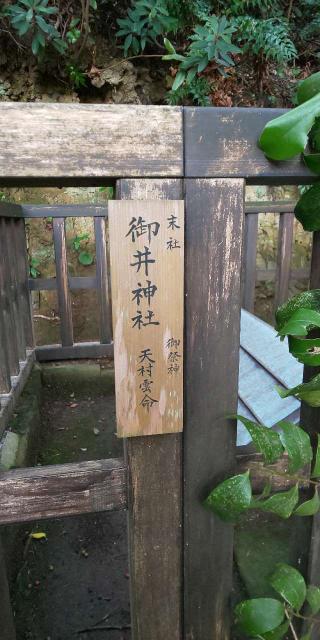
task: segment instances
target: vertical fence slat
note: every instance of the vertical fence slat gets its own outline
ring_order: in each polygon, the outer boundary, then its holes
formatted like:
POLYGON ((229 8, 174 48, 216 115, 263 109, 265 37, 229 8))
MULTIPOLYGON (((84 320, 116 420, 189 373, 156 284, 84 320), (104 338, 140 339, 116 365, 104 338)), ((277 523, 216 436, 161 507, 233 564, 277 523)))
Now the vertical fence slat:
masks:
POLYGON ((65 227, 65 218, 53 218, 53 233, 55 256, 57 285, 58 291, 58 297, 60 324, 61 342, 62 346, 73 346, 73 331, 72 312, 71 299, 68 284, 68 272, 65 227))
POLYGON ((32 348, 34 344, 33 323, 31 301, 28 283, 29 273, 26 245, 25 224, 23 219, 13 219, 12 224, 14 228, 14 236, 16 255, 16 265, 18 284, 18 292, 20 303, 21 320, 23 327, 26 345, 27 347, 32 348))
POLYGON ((1 538, 0 539, 0 611, 1 633, 1 640, 16 640, 15 628, 13 615, 11 607, 10 596, 7 577, 5 561, 1 538))
POLYGON ((107 258, 106 235, 105 218, 96 217, 94 220, 96 249, 96 265, 97 287, 98 296, 100 311, 100 341, 102 344, 106 344, 110 343, 112 339, 111 316, 111 309, 109 291, 109 284, 107 258))
POLYGON ((9 361, 10 375, 15 376, 19 374, 19 359, 18 340, 17 329, 15 319, 15 310, 12 292, 10 272, 8 244, 9 243, 8 230, 6 219, 0 217, 0 255, 1 277, 2 303, 2 316, 7 348, 8 357, 9 361))
POLYGON ((280 215, 278 240, 277 263, 275 281, 276 282, 274 308, 276 309, 287 300, 288 296, 291 265, 291 256, 293 239, 294 219, 293 213, 284 213, 280 215))
MULTIPOLYGON (((182 534, 181 457, 182 439, 181 434, 169 434, 160 436, 135 437, 125 441, 126 456, 129 472, 129 498, 128 515, 131 594, 132 640, 182 640, 181 619, 182 593, 182 534)), ((118 197, 125 199, 182 199, 182 180, 121 180, 118 184, 118 197)))
POLYGON ((256 263, 257 245, 258 223, 258 214, 254 213, 248 213, 245 217, 244 246, 244 252, 242 264, 242 307, 252 313, 254 312, 255 289, 256 279, 256 263))
MULTIPOLYGON (((3 394, 9 393, 11 389, 10 364, 8 348, 9 348, 9 332, 7 312, 7 305, 5 289, 4 271, 4 267, 2 251, 2 245, 3 223, 0 218, 0 393, 3 394)), ((15 366, 19 367, 18 358, 15 366)))
POLYGON ((17 258, 18 260, 15 233, 15 220, 12 218, 7 218, 5 222, 7 229, 7 257, 9 276, 11 287, 11 293, 13 306, 14 320, 19 359, 21 361, 25 361, 26 357, 26 342, 22 312, 22 299, 20 294, 17 267, 17 258))
POLYGON ((204 508, 202 502, 212 488, 235 470, 236 431, 234 422, 227 419, 227 415, 236 411, 238 398, 238 375, 240 332, 240 279, 244 206, 244 181, 240 179, 186 179, 186 260, 185 283, 186 302, 185 325, 185 420, 184 443, 184 592, 185 596, 184 623, 186 640, 226 640, 230 638, 230 598, 232 586, 233 551, 233 528, 204 508))

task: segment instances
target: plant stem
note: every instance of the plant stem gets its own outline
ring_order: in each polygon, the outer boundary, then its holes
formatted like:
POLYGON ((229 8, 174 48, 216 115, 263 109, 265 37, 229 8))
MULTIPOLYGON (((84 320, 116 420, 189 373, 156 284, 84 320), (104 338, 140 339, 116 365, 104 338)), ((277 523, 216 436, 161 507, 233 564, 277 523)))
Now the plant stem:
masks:
POLYGON ((285 610, 285 614, 289 622, 289 626, 294 640, 299 640, 298 636, 297 635, 293 625, 290 617, 286 609, 285 610))
MULTIPOLYGON (((307 484, 305 483, 316 485, 314 486, 319 486, 320 482, 310 479, 310 478, 297 475, 296 474, 292 475, 289 473, 283 472, 276 470, 269 469, 268 467, 263 466, 262 469, 268 474, 272 476, 276 476, 288 479, 295 480, 300 483, 307 484)), ((252 465, 259 465, 259 463, 257 463, 253 462, 252 465)))

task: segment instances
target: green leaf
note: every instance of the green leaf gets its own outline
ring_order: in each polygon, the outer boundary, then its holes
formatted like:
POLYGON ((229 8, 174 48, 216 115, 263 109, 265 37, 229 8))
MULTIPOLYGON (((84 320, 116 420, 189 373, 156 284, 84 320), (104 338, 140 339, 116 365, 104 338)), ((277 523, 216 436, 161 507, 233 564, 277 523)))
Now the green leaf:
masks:
POLYGON ((302 429, 298 426, 290 422, 284 421, 280 421, 277 426, 281 429, 282 433, 281 439, 288 454, 289 460, 289 472, 293 473, 307 464, 312 461, 313 454, 309 435, 302 429))
POLYGON ((271 464, 280 458, 283 452, 283 448, 279 434, 264 426, 256 424, 256 423, 240 415, 233 416, 233 418, 242 422, 249 433, 256 449, 262 454, 266 463, 271 464))
POLYGON ((312 98, 320 92, 320 72, 317 72, 300 82, 298 87, 297 94, 297 101, 299 105, 303 103, 312 98))
POLYGON ((79 262, 84 266, 88 266, 92 264, 93 262, 93 255, 85 251, 81 251, 78 257, 79 262))
POLYGON ((289 628, 289 621, 286 621, 274 630, 266 633, 260 636, 263 640, 282 640, 289 628))
POLYGON ((320 313, 311 309, 301 308, 295 311, 294 311, 287 323, 285 323, 279 331, 279 335, 282 336, 288 335, 295 336, 306 336, 309 330, 315 327, 320 327, 320 313))
POLYGON ((300 362, 307 365, 312 366, 316 366, 320 365, 320 338, 309 338, 307 339, 290 336, 288 340, 288 344, 290 353, 300 362))
POLYGON ((295 311, 302 308, 307 309, 311 309, 315 311, 320 312, 320 289, 314 289, 316 290, 306 291, 298 294, 294 296, 285 303, 279 307, 276 313, 276 328, 279 334, 281 334, 281 331, 284 325, 288 322, 295 311))
POLYGON ((241 632, 251 637, 255 637, 278 628, 283 621, 285 613, 284 604, 278 600, 271 598, 256 598, 241 602, 235 609, 235 616, 237 626, 241 632))
POLYGON ((314 467, 311 476, 311 478, 320 478, 320 436, 318 433, 318 441, 317 446, 316 457, 314 467))
POLYGON ((304 502, 298 506, 294 513, 294 515, 301 516, 310 516, 314 515, 319 512, 320 506, 320 501, 317 488, 316 487, 315 492, 313 498, 304 502))
POLYGON ((310 131, 316 118, 320 113, 320 95, 318 94, 304 103, 277 118, 272 120, 267 123, 259 139, 259 145, 267 157, 273 160, 287 160, 303 152, 307 144, 309 131, 310 131))
POLYGON ((289 490, 285 492, 280 492, 273 495, 269 498, 265 500, 254 500, 252 503, 252 508, 262 509, 262 510, 273 513, 285 519, 289 518, 292 514, 298 502, 299 498, 298 484, 297 484, 289 490))
POLYGON ((295 215, 306 231, 316 231, 320 229, 320 205, 319 201, 320 197, 320 183, 316 183, 301 196, 294 210, 295 215))
POLYGON ((308 585, 306 599, 311 609, 313 615, 317 614, 319 612, 320 608, 320 588, 312 585, 308 585))
POLYGON ((313 378, 309 382, 298 385, 288 390, 283 389, 280 387, 276 386, 276 389, 281 397, 284 398, 291 396, 293 396, 306 403, 313 407, 320 407, 320 374, 318 374, 313 378))
POLYGON ((164 45, 169 54, 175 54, 176 52, 174 47, 171 43, 167 38, 164 38, 164 45))
POLYGON ((296 611, 300 610, 306 598, 306 585, 303 577, 298 570, 291 566, 283 563, 279 564, 269 580, 270 583, 274 590, 281 595, 284 600, 296 611))
POLYGON ((246 473, 234 476, 224 481, 213 489, 205 501, 204 504, 218 515, 222 520, 229 521, 235 520, 239 514, 249 508, 252 497, 252 490, 249 475, 249 470, 246 473))
POLYGON ((309 169, 309 170, 318 175, 320 174, 320 153, 312 153, 310 154, 303 154, 303 158, 306 165, 309 169))
POLYGON ((175 91, 181 86, 185 79, 186 75, 187 74, 183 71, 178 71, 175 77, 174 84, 173 82, 172 90, 175 91))

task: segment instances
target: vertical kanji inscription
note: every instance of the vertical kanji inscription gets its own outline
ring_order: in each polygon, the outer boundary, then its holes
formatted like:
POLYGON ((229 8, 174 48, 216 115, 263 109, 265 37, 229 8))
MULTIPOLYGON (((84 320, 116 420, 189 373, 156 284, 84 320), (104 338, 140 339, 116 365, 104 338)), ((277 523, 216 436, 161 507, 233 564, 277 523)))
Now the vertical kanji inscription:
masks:
POLYGON ((184 201, 111 201, 109 205, 109 223, 114 345, 117 419, 117 432, 119 437, 158 434, 182 431, 183 425, 183 288, 184 266, 184 201))

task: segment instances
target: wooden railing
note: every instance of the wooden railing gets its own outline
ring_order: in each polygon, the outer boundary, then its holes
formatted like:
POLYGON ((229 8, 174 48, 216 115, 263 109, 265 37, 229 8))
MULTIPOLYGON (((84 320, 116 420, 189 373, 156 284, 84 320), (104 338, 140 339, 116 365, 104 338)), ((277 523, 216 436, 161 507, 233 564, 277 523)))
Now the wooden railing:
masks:
POLYGON ((0 204, 0 437, 14 408, 15 400, 28 376, 34 356, 34 345, 32 317, 28 284, 28 265, 26 247, 24 223, 21 206, 16 205, 0 204))
POLYGON ((58 360, 72 358, 92 358, 108 356, 113 354, 112 341, 111 307, 109 292, 109 278, 106 245, 106 235, 105 222, 108 211, 107 206, 81 205, 59 206, 30 205, 21 207, 25 218, 40 218, 51 217, 53 225, 53 236, 55 259, 56 277, 47 279, 41 278, 29 279, 29 290, 56 290, 58 297, 58 314, 60 318, 60 328, 61 344, 47 345, 36 348, 36 357, 39 361, 50 360, 58 360), (92 217, 94 222, 96 253, 96 274, 92 277, 73 277, 69 275, 68 270, 65 223, 66 217, 92 217), (99 313, 100 342, 88 342, 74 343, 74 336, 70 290, 80 290, 96 289, 98 295, 99 313))
POLYGON ((244 243, 242 274, 242 306, 253 314, 254 310, 256 281, 275 281, 274 310, 288 299, 290 277, 298 278, 309 278, 311 269, 301 269, 291 270, 291 261, 293 241, 294 219, 294 202, 261 202, 247 203, 245 209, 245 220, 244 243), (258 232, 258 213, 272 213, 279 216, 279 226, 276 270, 258 270, 256 264, 258 232))

